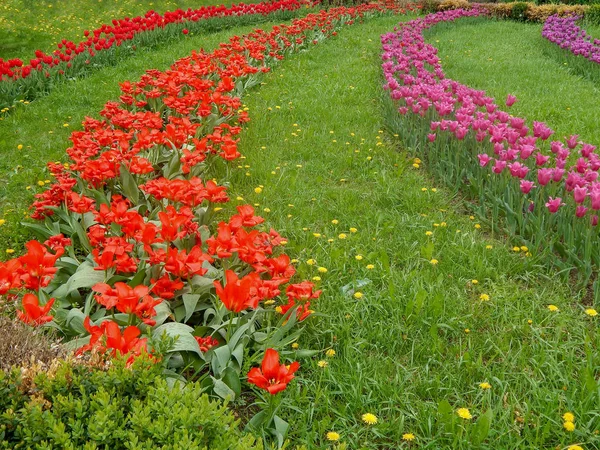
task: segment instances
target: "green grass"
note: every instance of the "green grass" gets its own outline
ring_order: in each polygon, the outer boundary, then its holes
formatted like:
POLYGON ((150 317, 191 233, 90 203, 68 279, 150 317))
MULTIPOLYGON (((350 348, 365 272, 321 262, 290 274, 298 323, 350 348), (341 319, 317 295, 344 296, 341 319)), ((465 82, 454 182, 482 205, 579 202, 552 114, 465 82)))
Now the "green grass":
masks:
POLYGON ((498 104, 503 104, 508 94, 517 95, 518 101, 509 112, 532 121, 545 121, 557 132, 553 137, 557 139, 579 133, 581 139, 594 144, 600 144, 600 129, 598 125, 597 112, 600 108, 600 85, 583 78, 560 61, 544 52, 549 44, 541 37, 541 25, 506 21, 493 21, 482 19, 462 20, 453 25, 439 25, 431 29, 426 36, 427 40, 438 48, 446 76, 476 89, 482 89, 497 100, 498 104))
POLYGON ((21 58, 27 61, 34 57, 33 52, 38 49, 48 52, 55 49, 55 45, 62 39, 72 40, 78 42, 84 39, 83 31, 96 29, 105 23, 110 24, 112 20, 143 15, 151 9, 161 13, 178 9, 199 8, 204 5, 219 4, 232 4, 232 0, 174 0, 160 1, 138 0, 35 0, 4 0, 0 6, 0 59, 21 58))
POLYGON ((118 99, 120 94, 119 83, 125 80, 134 80, 150 68, 165 70, 177 59, 183 57, 200 48, 210 50, 233 35, 245 34, 258 27, 270 28, 281 21, 241 27, 208 35, 192 36, 155 51, 144 51, 113 66, 100 69, 87 77, 60 85, 48 95, 25 107, 16 108, 13 113, 0 121, 0 150, 2 154, 0 161, 0 219, 7 220, 0 228, 0 256, 8 248, 20 252, 25 241, 32 237, 20 224, 33 200, 33 195, 44 190, 37 183, 46 181, 48 176, 45 164, 49 161, 66 161, 65 149, 69 147, 69 135, 74 130, 81 129, 81 123, 85 116, 97 116, 106 101, 118 99), (18 150, 19 145, 23 146, 22 150, 18 150))
POLYGON ((443 449, 476 448, 560 448, 581 441, 586 449, 600 446, 596 431, 600 427, 598 386, 594 378, 600 365, 597 349, 599 342, 595 319, 585 316, 580 296, 538 265, 536 258, 513 252, 508 243, 491 238, 461 211, 460 203, 428 178, 422 167, 415 170, 411 155, 397 150, 381 129, 383 125, 379 35, 392 29, 397 19, 387 17, 340 33, 338 37, 289 60, 265 78, 265 85, 245 98, 252 121, 242 135, 240 150, 246 157, 231 182, 242 201, 255 204, 271 225, 289 239, 288 253, 297 260, 300 278, 321 277, 317 284, 325 291, 315 306, 319 316, 311 318, 299 348, 320 350, 313 359, 302 359, 298 380, 284 393, 291 405, 287 411, 292 443, 314 448, 331 448, 325 437, 328 431, 337 431, 350 449, 393 449, 410 447, 402 442, 402 433, 415 433, 418 448, 443 449), (481 446, 470 442, 484 428, 482 414, 492 410, 489 437, 481 446), (561 415, 568 410, 575 414, 577 430, 571 434, 563 431, 561 415), (361 422, 362 413, 376 413, 380 423, 370 427, 361 422), (475 418, 471 422, 459 418, 454 411, 461 407, 468 407, 475 418), (478 385, 488 381, 493 389, 484 392, 478 385), (335 349, 335 357, 326 358, 326 349, 335 349), (319 359, 329 362, 325 369, 318 366, 319 359), (480 294, 489 294, 490 301, 480 301, 480 294), (261 194, 254 193, 255 186, 265 186, 261 194), (559 312, 550 312, 549 304, 557 305, 559 312), (354 290, 363 294, 359 300, 352 295, 354 290))

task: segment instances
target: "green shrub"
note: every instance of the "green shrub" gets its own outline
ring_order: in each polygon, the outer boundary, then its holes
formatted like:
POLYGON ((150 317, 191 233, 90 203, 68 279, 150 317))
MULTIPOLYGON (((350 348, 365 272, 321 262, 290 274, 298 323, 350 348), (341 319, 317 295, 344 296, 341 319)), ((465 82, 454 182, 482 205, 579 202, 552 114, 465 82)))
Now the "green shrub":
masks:
POLYGON ((438 12, 440 6, 442 2, 441 0, 421 0, 417 3, 421 5, 421 12, 426 15, 427 14, 438 12))
POLYGON ((588 10, 586 11, 585 16, 585 21, 590 23, 594 25, 600 25, 600 5, 596 4, 592 4, 594 5, 590 5, 588 10))
POLYGON ((528 4, 525 2, 516 2, 512 7, 510 18, 514 20, 523 21, 527 20, 526 19, 526 13, 528 9, 528 4))
POLYGON ((0 449, 112 449, 143 450, 147 449, 180 450, 210 449, 221 450, 239 450, 262 449, 262 443, 256 443, 254 437, 242 435, 232 414, 225 406, 210 400, 197 382, 183 386, 176 382, 172 388, 161 374, 162 366, 150 362, 145 358, 141 358, 128 369, 123 361, 115 360, 107 371, 94 369, 89 366, 63 363, 45 371, 13 371, 9 374, 0 372, 0 422, 0 449))

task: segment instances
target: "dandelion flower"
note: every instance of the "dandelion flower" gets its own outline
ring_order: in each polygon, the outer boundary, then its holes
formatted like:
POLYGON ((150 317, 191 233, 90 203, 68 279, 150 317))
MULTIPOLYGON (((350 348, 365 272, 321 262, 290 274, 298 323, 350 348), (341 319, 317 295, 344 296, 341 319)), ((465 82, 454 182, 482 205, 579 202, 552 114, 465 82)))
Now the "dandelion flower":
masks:
POLYGON ((519 252, 521 251, 520 247, 516 246, 511 249, 515 252, 519 252))
POLYGON ((473 226, 477 229, 480 229, 481 227, 481 225, 477 223, 478 224, 476 224, 473 226))
POLYGON ((575 422, 575 418, 574 414, 570 412, 565 412, 562 417, 565 422, 575 422))
POLYGON ((338 441, 340 438, 340 436, 337 432, 331 431, 326 434, 326 438, 330 441, 338 441))
POLYGON ((473 417, 470 412, 467 408, 459 408, 457 411, 458 416, 461 418, 469 420, 473 417))
POLYGON ((361 292, 356 292, 353 294, 354 298, 359 299, 360 299, 365 295, 361 292))
POLYGON ((587 314, 589 316, 594 317, 598 315, 598 313, 595 309, 591 308, 589 308, 585 310, 585 314, 587 314))
POLYGON ((432 231, 427 231, 425 232, 426 236, 430 236, 434 234, 433 233, 432 231))
POLYGON ((328 362, 324 360, 320 360, 319 362, 318 360, 318 364, 317 362, 318 367, 322 368, 326 368, 328 366, 328 362))
POLYGON ((22 150, 23 146, 22 144, 19 144, 17 147, 18 150, 22 150))
POLYGON ((309 259, 305 262, 309 265, 313 265, 317 262, 313 259, 309 259))
POLYGON ((479 298, 480 298, 481 301, 488 301, 490 300, 490 296, 489 295, 484 293, 485 294, 481 294, 479 298))
POLYGON ((558 307, 552 304, 547 306, 548 310, 550 310, 552 312, 556 312, 560 311, 558 307))
POLYGON ((487 382, 483 382, 479 384, 479 387, 484 390, 487 390, 492 388, 491 384, 487 382))
POLYGON ((258 194, 262 193, 262 188, 260 187, 256 187, 254 190, 255 193, 258 194))
POLYGON ((332 224, 336 225, 340 222, 336 219, 333 219, 331 222, 332 224))
POLYGON ((571 445, 566 449, 569 450, 584 450, 581 446, 577 445, 571 445))
POLYGON ((470 329, 469 328, 465 328, 464 332, 467 334, 471 333, 470 332, 470 329))
POLYGON ((346 239, 347 235, 343 233, 342 233, 338 235, 338 238, 341 239, 346 239))
POLYGON ((328 270, 327 268, 323 267, 319 267, 318 270, 318 272, 322 273, 326 273, 328 270))
POLYGON ((366 269, 370 270, 374 269, 375 266, 372 264, 368 264, 366 267, 366 269))
POLYGON ((295 342, 295 343, 292 344, 292 348, 294 349, 298 349, 299 348, 299 344, 295 342))
POLYGON ((328 349, 326 352, 326 356, 331 358, 335 356, 336 352, 334 349, 328 349))
POLYGON ((574 431, 576 427, 574 423, 573 422, 566 421, 563 425, 564 429, 568 432, 572 432, 574 431))
POLYGON ((321 277, 317 276, 315 276, 311 278, 313 279, 311 280, 316 281, 321 281, 321 277))
POLYGON ((352 227, 348 230, 352 233, 356 233, 358 231, 357 228, 352 227))
POLYGON ((402 439, 405 441, 410 442, 415 440, 416 438, 414 434, 412 433, 406 433, 402 435, 402 439))
POLYGON ((363 259, 363 256, 361 255, 357 255, 356 254, 355 259, 359 261, 363 259))
POLYGON ((470 281, 472 282, 471 283, 475 285, 479 283, 478 280, 474 279, 470 281))
POLYGON ((484 248, 488 249, 488 250, 493 248, 493 246, 491 245, 486 245, 486 247, 484 248))
POLYGON ((366 413, 362 415, 362 421, 369 425, 375 425, 378 421, 378 419, 375 415, 371 413, 366 413))
POLYGON ((529 250, 527 246, 522 246, 520 247, 521 251, 526 252, 530 251, 529 250))
POLYGON ((12 254, 16 251, 15 250, 10 248, 5 250, 7 254, 12 254))
POLYGON ((430 262, 432 265, 436 265, 440 262, 436 259, 431 259, 430 262))
POLYGON ((316 238, 320 238, 321 236, 321 234, 319 233, 313 233, 313 236, 316 238))

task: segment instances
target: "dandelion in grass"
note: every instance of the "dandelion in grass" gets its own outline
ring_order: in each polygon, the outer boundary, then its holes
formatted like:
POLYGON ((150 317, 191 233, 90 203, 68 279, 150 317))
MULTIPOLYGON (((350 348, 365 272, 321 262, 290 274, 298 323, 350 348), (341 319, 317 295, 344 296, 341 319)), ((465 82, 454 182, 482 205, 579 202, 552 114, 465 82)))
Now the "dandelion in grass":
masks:
POLYGON ((7 254, 11 254, 15 253, 15 250, 10 248, 9 248, 5 250, 7 254))
POLYGON ((490 296, 487 294, 484 293, 479 296, 479 297, 482 302, 488 301, 490 300, 490 296))
POLYGON ((574 414, 570 412, 565 412, 562 417, 565 422, 575 422, 575 418, 574 414))
POLYGON ((402 435, 402 439, 407 442, 411 442, 415 440, 416 438, 416 436, 412 433, 405 433, 402 435))
POLYGON ((321 368, 325 368, 327 367, 329 363, 328 362, 324 360, 320 360, 321 361, 318 361, 317 365, 319 365, 317 366, 321 368))
POLYGON ((343 233, 342 233, 338 235, 338 238, 342 240, 347 238, 347 235, 343 233))
POLYGON ((474 280, 471 280, 471 283, 474 285, 478 284, 480 282, 476 279, 472 279, 474 280))
POLYGON ((335 356, 336 352, 334 349, 328 349, 326 352, 326 356, 330 358, 333 358, 335 356))
POLYGON ((352 233, 356 233, 358 231, 357 228, 352 227, 348 230, 352 233))
POLYGON ((367 266, 366 264, 366 269, 371 270, 375 268, 376 267, 372 264, 368 264, 367 266))
POLYGON ((469 328, 465 328, 464 332, 467 334, 471 333, 470 332, 470 329, 469 328))
POLYGON ((328 271, 328 269, 324 267, 319 267, 318 270, 319 273, 327 273, 328 271))
POLYGON ((340 438, 340 434, 336 432, 332 431, 331 431, 326 434, 327 441, 328 440, 334 442, 339 440, 340 438))
POLYGON ((431 231, 427 231, 425 232, 426 236, 432 236, 433 234, 433 232, 431 231))
POLYGON ((313 265, 317 263, 316 262, 315 260, 311 258, 312 259, 309 259, 305 262, 309 265, 313 265))
POLYGON ((520 247, 516 246, 511 249, 515 252, 519 252, 521 251, 520 247))
POLYGON ((17 149, 20 150, 24 149, 23 148, 23 146, 24 145, 21 144, 17 145, 17 149))
POLYGON ((555 305, 552 304, 547 306, 547 309, 552 312, 557 312, 561 310, 555 305))
POLYGON ((457 414, 460 418, 468 420, 472 419, 473 416, 471 414, 468 408, 460 408, 457 410, 457 414))
POLYGON ((489 250, 493 248, 493 246, 491 245, 486 245, 486 247, 485 248, 489 250))
POLYGON ((262 188, 260 187, 256 187, 254 190, 255 193, 258 194, 262 193, 262 188))
POLYGON ((330 222, 335 225, 339 224, 339 221, 336 219, 334 219, 330 222))
POLYGON ((377 424, 378 420, 377 416, 371 413, 366 413, 362 415, 362 421, 367 424, 369 425, 373 425, 377 424))
POLYGON ((353 295, 354 298, 359 299, 363 298, 364 294, 361 292, 355 292, 353 295))
POLYGON ((430 264, 435 266, 436 265, 440 262, 436 259, 431 259, 430 262, 430 264))
POLYGON ((483 382, 479 384, 479 387, 483 390, 488 390, 492 388, 491 384, 487 382, 483 382))
POLYGON ((574 431, 576 427, 574 423, 572 422, 567 421, 563 423, 563 428, 568 432, 572 432, 574 431))
POLYGON ((585 314, 591 317, 594 317, 598 315, 598 313, 595 309, 591 308, 589 308, 585 310, 585 314))
POLYGON ((361 261, 363 258, 363 256, 361 255, 356 255, 355 258, 356 260, 361 261))
POLYGON ((295 342, 296 343, 294 343, 290 346, 294 349, 298 349, 299 348, 299 344, 295 342))
POLYGON ((316 281, 321 281, 321 277, 317 276, 315 276, 311 278, 313 279, 311 280, 316 281))
POLYGON ((571 445, 566 449, 569 450, 584 450, 583 447, 582 447, 578 445, 571 445))
POLYGON ((481 225, 477 223, 474 225, 475 229, 481 229, 481 225))

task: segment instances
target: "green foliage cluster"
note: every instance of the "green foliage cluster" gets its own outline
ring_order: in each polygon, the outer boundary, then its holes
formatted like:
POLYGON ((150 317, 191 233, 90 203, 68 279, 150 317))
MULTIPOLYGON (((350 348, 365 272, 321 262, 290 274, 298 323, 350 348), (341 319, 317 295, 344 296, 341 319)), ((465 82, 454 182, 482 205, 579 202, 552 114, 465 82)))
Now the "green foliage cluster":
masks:
POLYGON ((600 25, 600 4, 593 4, 595 5, 591 5, 586 13, 585 18, 586 22, 588 22, 594 25, 600 25))
POLYGON ((525 2, 518 2, 513 4, 510 15, 510 18, 514 20, 521 21, 525 21, 526 19, 526 13, 528 8, 528 4, 525 2))
POLYGON ((238 423, 227 407, 209 399, 199 384, 191 383, 185 385, 169 383, 161 373, 163 366, 141 358, 128 368, 124 361, 115 360, 107 371, 92 369, 89 365, 62 363, 53 370, 39 373, 33 378, 25 371, 0 372, 0 442, 0 449, 81 449, 90 450, 102 448, 136 450, 161 448, 167 450, 198 450, 202 449, 237 450, 263 449, 252 436, 244 436, 238 429, 238 423))

